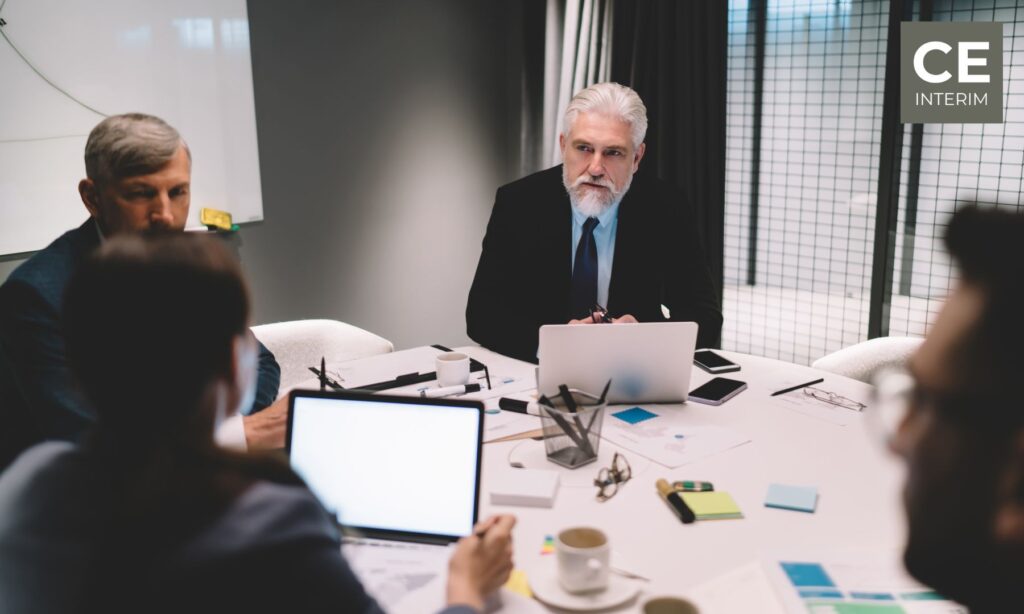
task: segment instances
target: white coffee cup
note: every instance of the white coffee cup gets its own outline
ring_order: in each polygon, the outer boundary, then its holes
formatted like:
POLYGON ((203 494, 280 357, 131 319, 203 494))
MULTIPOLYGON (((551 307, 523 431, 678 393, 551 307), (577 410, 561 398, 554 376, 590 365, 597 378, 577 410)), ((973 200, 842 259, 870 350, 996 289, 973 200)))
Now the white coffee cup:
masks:
POLYGON ((693 603, 688 600, 676 597, 665 596, 663 597, 655 597, 645 602, 642 607, 643 614, 699 614, 699 610, 693 603))
POLYGON ((446 352, 438 355, 435 360, 435 366, 438 384, 441 387, 453 386, 465 384, 469 382, 470 374, 470 363, 469 358, 466 354, 458 352, 446 352))
POLYGON ((557 535, 556 552, 559 584, 568 592, 575 593, 596 592, 607 588, 609 581, 610 546, 606 535, 598 529, 586 527, 576 527, 563 530, 557 535))

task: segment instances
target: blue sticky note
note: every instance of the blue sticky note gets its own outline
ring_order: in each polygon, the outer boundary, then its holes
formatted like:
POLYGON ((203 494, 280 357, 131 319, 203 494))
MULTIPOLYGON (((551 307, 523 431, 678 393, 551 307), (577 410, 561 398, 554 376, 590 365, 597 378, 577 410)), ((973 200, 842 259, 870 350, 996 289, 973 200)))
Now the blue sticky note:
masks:
POLYGON ((817 563, 787 562, 780 562, 780 565, 792 584, 796 587, 823 587, 835 588, 835 584, 825 570, 823 566, 817 563))
POLYGON ((657 414, 651 412, 640 407, 634 407, 629 409, 624 410, 611 414, 613 416, 621 420, 630 424, 635 424, 657 417, 657 414))
POLYGON ((770 484, 764 504, 767 507, 812 513, 815 511, 818 496, 817 487, 796 486, 777 484, 770 484))

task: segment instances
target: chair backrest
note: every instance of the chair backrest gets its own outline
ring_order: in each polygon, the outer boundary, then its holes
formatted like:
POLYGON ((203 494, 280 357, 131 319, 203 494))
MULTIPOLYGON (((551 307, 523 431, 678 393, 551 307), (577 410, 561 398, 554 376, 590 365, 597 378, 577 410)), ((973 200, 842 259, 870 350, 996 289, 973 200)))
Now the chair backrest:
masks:
POLYGON ((314 319, 282 322, 252 327, 253 334, 274 354, 281 369, 280 395, 284 394, 292 387, 315 376, 309 371, 309 367, 319 367, 322 356, 329 364, 392 352, 394 347, 390 341, 360 328, 336 320, 314 319))
POLYGON ((869 383, 874 373, 884 368, 902 367, 924 339, 913 337, 881 337, 865 341, 829 354, 812 363, 813 367, 869 383))

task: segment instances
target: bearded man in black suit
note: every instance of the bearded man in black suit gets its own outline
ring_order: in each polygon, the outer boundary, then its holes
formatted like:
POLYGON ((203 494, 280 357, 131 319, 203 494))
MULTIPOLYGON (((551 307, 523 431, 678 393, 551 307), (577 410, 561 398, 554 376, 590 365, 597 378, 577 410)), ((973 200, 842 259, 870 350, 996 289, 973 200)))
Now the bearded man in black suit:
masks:
POLYGON ((679 191, 663 181, 637 173, 645 151, 646 109, 634 90, 615 83, 599 83, 578 92, 568 104, 559 141, 564 164, 533 174, 498 189, 466 311, 468 335, 486 348, 523 360, 536 362, 539 327, 545 324, 591 323, 594 306, 605 306, 612 322, 694 321, 699 325, 698 347, 716 347, 722 322, 720 306, 690 205, 679 191))

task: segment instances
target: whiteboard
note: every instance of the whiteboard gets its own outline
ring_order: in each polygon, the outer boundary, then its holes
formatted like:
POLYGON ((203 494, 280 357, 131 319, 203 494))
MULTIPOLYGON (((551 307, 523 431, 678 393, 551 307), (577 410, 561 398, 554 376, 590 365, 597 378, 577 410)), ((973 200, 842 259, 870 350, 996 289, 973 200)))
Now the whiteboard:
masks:
POLYGON ((106 115, 137 111, 159 116, 178 129, 191 148, 193 161, 191 206, 188 225, 199 228, 199 209, 206 206, 231 212, 236 223, 263 219, 246 0, 0 0, 0 66, 0 255, 39 250, 61 234, 80 225, 88 214, 77 193, 77 184, 85 175, 83 156, 87 134, 106 115))

